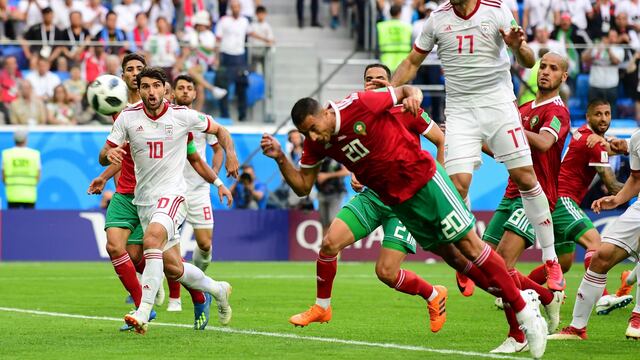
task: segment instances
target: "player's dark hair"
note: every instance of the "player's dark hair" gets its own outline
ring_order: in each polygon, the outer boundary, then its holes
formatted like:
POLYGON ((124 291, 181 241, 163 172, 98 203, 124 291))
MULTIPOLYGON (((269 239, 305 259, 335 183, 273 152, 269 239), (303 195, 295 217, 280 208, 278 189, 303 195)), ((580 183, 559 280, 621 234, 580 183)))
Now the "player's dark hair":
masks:
POLYGON ((138 88, 140 88, 141 79, 144 77, 150 78, 161 81, 163 85, 167 83, 167 78, 165 73, 163 69, 156 67, 146 67, 137 75, 136 79, 138 88))
POLYGON ((597 98, 590 101, 587 106, 587 113, 590 113, 593 109, 593 108, 597 106, 606 105, 610 106, 610 103, 605 99, 601 98, 597 98))
POLYGON ((122 61, 122 70, 124 71, 129 61, 136 60, 140 61, 146 68, 147 65, 146 60, 144 56, 139 53, 132 52, 134 53, 129 53, 125 55, 122 61))
POLYGON ((267 13, 267 10, 265 6, 259 5, 258 7, 257 5, 255 12, 258 13, 267 13))
POLYGON ((364 76, 366 76, 367 71, 372 68, 381 68, 385 71, 387 75, 387 79, 391 79, 391 72, 388 66, 385 65, 381 63, 374 63, 366 66, 364 72, 364 76))
POLYGON ((311 115, 315 115, 319 113, 322 109, 319 103, 315 99, 308 97, 300 99, 296 102, 291 111, 291 115, 293 123, 297 127, 303 123, 307 116, 311 115))
POLYGON ((194 85, 195 87, 196 83, 194 79, 194 78, 187 74, 181 74, 174 79, 173 84, 174 87, 177 86, 178 81, 182 80, 190 83, 194 85))
POLYGON ((402 9, 403 8, 399 5, 395 4, 390 7, 390 13, 391 17, 395 17, 399 15, 401 13, 402 9))
POLYGON ((105 19, 109 18, 109 16, 113 15, 117 17, 117 13, 115 11, 111 10, 109 10, 106 15, 105 18, 105 19))

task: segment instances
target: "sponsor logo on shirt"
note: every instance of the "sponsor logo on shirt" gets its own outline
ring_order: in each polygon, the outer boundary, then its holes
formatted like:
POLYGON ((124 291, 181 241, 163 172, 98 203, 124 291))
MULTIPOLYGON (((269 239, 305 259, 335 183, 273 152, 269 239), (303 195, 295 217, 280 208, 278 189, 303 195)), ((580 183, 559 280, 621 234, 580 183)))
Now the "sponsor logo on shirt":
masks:
POLYGON ((445 32, 452 31, 452 29, 451 25, 447 25, 444 30, 445 32))
POLYGON ((136 132, 143 132, 144 130, 143 126, 141 124, 136 130, 136 132))

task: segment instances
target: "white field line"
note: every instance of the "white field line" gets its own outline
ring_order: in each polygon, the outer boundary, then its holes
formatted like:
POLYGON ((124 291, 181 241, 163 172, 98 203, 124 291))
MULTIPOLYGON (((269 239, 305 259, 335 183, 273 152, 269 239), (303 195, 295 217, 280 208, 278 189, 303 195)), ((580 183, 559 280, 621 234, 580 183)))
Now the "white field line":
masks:
MULTIPOLYGON (((206 330, 232 334, 278 338, 291 339, 297 340, 330 343, 355 346, 380 348, 440 354, 457 355, 495 359, 510 359, 521 360, 524 358, 502 355, 445 349, 440 349, 390 343, 383 343, 320 337, 310 336, 304 336, 287 333, 268 332, 252 330, 237 329, 226 327, 216 327, 208 326, 206 330)), ((116 322, 123 322, 122 318, 91 316, 53 312, 14 308, 0 307, 0 311, 12 313, 18 313, 34 315, 55 317, 116 322)), ((191 329, 193 325, 182 324, 154 322, 150 326, 159 326, 183 328, 187 328, 191 329)))

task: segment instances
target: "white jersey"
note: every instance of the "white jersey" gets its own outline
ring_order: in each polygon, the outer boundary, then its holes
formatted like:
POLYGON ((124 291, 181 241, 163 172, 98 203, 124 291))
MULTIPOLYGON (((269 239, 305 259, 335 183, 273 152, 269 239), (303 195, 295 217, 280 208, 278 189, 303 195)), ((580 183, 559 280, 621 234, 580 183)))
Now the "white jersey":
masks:
MULTIPOLYGON (((184 177, 186 181, 188 193, 209 192, 209 183, 202 178, 188 162, 184 169, 184 177)), ((200 157, 206 160, 206 144, 213 145, 218 143, 216 135, 201 133, 193 133, 193 142, 200 157)))
POLYGON ((163 112, 157 117, 152 117, 147 114, 143 105, 125 109, 118 117, 107 140, 110 145, 117 146, 129 141, 131 154, 135 165, 135 174, 137 182, 134 194, 134 204, 144 206, 154 205, 158 198, 169 195, 185 196, 186 186, 183 173, 187 151, 188 132, 206 132, 214 121, 210 118, 188 108, 179 106, 173 106, 165 102, 163 112))
POLYGON ((630 167, 631 171, 640 171, 640 129, 631 136, 629 144, 629 157, 630 167))
POLYGON ((629 0, 627 0, 620 2, 616 3, 615 10, 615 14, 616 16, 621 13, 626 13, 627 15, 629 24, 632 26, 640 21, 640 2, 635 3, 629 0))
POLYGON ((437 52, 444 69, 446 92, 446 106, 450 108, 484 106, 515 101, 515 97, 511 80, 509 55, 499 30, 503 29, 507 31, 515 21, 509 8, 498 0, 479 0, 473 12, 465 18, 456 13, 449 1, 440 7, 428 18, 420 35, 415 41, 414 49, 419 52, 430 52, 437 44, 437 52))

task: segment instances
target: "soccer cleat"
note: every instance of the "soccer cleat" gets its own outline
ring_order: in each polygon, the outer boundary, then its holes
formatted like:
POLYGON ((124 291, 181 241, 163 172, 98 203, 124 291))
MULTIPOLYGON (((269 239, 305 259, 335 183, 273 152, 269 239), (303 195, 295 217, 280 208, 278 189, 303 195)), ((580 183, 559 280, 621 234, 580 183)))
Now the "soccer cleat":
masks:
POLYGON ((229 298, 232 292, 232 288, 230 284, 226 282, 222 281, 219 293, 216 297, 218 312, 219 320, 222 325, 228 325, 231 319, 232 315, 232 310, 229 304, 229 298))
POLYGON ((176 298, 176 299, 170 297, 168 301, 167 311, 170 312, 180 312, 182 311, 181 300, 180 298, 176 298))
POLYGON ((430 323, 431 331, 435 333, 439 331, 443 326, 446 321, 446 303, 448 296, 448 292, 446 287, 439 285, 435 285, 433 289, 437 290, 438 294, 433 300, 428 302, 428 310, 430 319, 430 323))
POLYGON ((586 328, 578 329, 572 326, 564 327, 560 332, 548 336, 548 340, 586 340, 587 338, 586 328))
POLYGON ((209 322, 210 316, 210 308, 212 300, 212 296, 208 293, 205 293, 205 302, 200 304, 194 304, 194 330, 204 330, 209 322))
POLYGON ((504 306, 503 299, 501 297, 497 297, 494 302, 494 306, 495 305, 497 309, 502 310, 504 310, 504 306))
POLYGON ((637 340, 640 339, 640 314, 635 312, 632 312, 627 329, 625 334, 627 339, 633 339, 637 340))
POLYGON ((546 322, 540 313, 539 306, 540 305, 539 296, 534 290, 528 289, 530 290, 521 291, 522 298, 526 303, 526 307, 522 311, 524 312, 522 321, 520 324, 520 328, 525 334, 529 347, 529 351, 534 359, 540 359, 544 354, 546 347, 547 337, 548 331, 546 322))
POLYGON ((632 302, 633 298, 631 295, 625 295, 620 297, 612 295, 603 295, 597 302, 595 307, 597 315, 607 315, 611 312, 616 309, 625 307, 632 302))
POLYGON ((212 92, 214 99, 218 100, 221 99, 226 96, 228 92, 226 89, 214 86, 212 90, 212 92))
POLYGON ((131 326, 138 333, 144 335, 148 328, 148 320, 146 321, 141 317, 137 310, 129 312, 131 313, 125 315, 124 319, 127 325, 131 326))
POLYGON ((332 314, 331 306, 325 309, 315 303, 310 309, 304 312, 294 315, 290 317, 289 322, 294 325, 302 327, 307 326, 311 323, 316 322, 322 323, 326 323, 331 320, 332 314))
POLYGON ((560 309, 564 299, 564 292, 553 292, 553 297, 552 301, 548 304, 544 306, 545 312, 547 316, 547 320, 548 334, 554 333, 557 329, 560 322, 560 309))
POLYGON ((472 295, 474 291, 475 287, 475 283, 469 278, 465 275, 457 271, 456 272, 456 279, 457 285, 460 291, 463 296, 468 297, 472 295))
POLYGON ((627 270, 626 270, 622 272, 621 277, 621 284, 615 295, 619 297, 630 294, 633 288, 633 284, 629 284, 627 283, 627 279, 631 273, 631 271, 627 270))
POLYGON ((125 303, 128 304, 133 304, 134 302, 133 298, 130 294, 125 300, 125 303))
POLYGON ((546 284, 549 289, 555 291, 563 291, 566 287, 566 283, 562 271, 560 264, 556 261, 552 260, 547 260, 544 264, 545 273, 547 278, 546 284))
POLYGON ((529 350, 528 344, 526 338, 522 343, 518 342, 512 337, 508 337, 501 345, 494 349, 489 352, 492 353, 504 353, 502 354, 517 353, 527 351, 529 350))
POLYGON ((165 297, 165 292, 164 287, 161 283, 161 286, 159 286, 158 291, 156 294, 155 298, 154 303, 156 306, 160 306, 164 303, 165 297))
MULTIPOLYGON (((134 330, 134 327, 126 323, 120 327, 119 331, 123 331, 122 332, 134 330)), ((157 315, 156 311, 152 309, 149 316, 149 320, 148 321, 150 322, 155 319, 157 315)))

